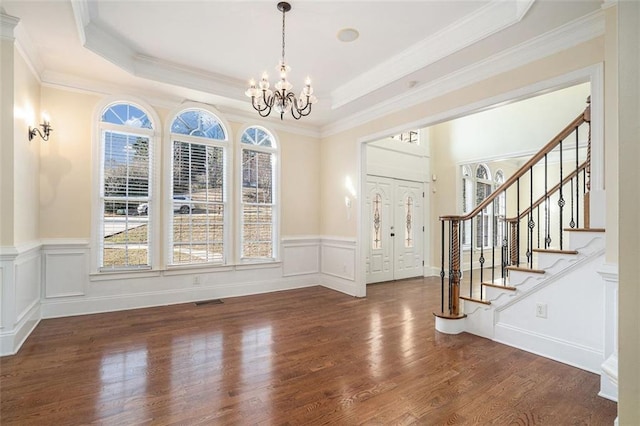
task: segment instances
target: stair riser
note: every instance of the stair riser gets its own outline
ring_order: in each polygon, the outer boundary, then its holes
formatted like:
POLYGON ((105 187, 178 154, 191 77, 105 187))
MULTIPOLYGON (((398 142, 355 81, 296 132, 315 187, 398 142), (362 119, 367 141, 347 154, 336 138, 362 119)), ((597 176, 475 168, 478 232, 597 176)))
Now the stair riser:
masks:
POLYGON ((568 235, 569 245, 569 249, 578 251, 582 254, 588 255, 597 251, 605 247, 605 234, 601 232, 564 232, 568 235))
POLYGON ((519 271, 515 271, 511 270, 509 273, 509 285, 512 286, 517 287, 527 282, 537 282, 544 279, 544 274, 539 274, 527 272, 519 271))
POLYGON ((553 273, 560 270, 564 269, 577 260, 577 255, 556 253, 536 253, 537 261, 537 269, 541 269, 545 270, 550 273, 553 273))

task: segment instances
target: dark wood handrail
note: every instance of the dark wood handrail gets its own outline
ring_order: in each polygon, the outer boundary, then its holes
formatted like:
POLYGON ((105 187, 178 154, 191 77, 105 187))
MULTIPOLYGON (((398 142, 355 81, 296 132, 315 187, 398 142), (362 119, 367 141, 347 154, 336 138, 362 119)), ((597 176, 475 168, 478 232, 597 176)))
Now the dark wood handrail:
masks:
POLYGON ((589 120, 590 108, 588 105, 587 108, 539 151, 522 166, 508 179, 473 210, 465 215, 448 215, 439 217, 441 221, 448 221, 455 220, 462 221, 467 220, 476 216, 486 207, 494 201, 501 193, 505 191, 519 179, 525 175, 529 170, 532 167, 542 159, 581 125, 589 120))
POLYGON ((563 182, 557 184, 549 190, 548 190, 546 194, 541 196, 540 198, 525 210, 517 217, 506 218, 505 221, 508 222, 514 222, 528 215, 533 209, 537 207, 545 201, 545 199, 549 197, 559 190, 561 185, 565 185, 569 182, 577 175, 583 170, 587 168, 587 160, 579 166, 577 170, 575 169, 568 175, 561 181, 563 182))

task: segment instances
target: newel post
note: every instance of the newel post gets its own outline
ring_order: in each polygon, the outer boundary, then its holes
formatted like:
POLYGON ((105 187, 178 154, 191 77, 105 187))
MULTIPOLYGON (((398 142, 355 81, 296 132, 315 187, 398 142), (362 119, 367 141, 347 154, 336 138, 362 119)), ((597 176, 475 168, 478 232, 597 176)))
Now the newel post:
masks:
POLYGON ((451 219, 451 260, 450 281, 450 308, 451 314, 456 316, 460 315, 459 297, 460 293, 460 279, 461 275, 460 264, 460 219, 451 219))
POLYGON ((586 191, 583 198, 584 206, 583 210, 584 214, 584 220, 583 220, 585 228, 590 228, 590 191, 591 161, 591 125, 590 102, 590 95, 587 99, 587 106, 584 112, 584 119, 587 124, 588 128, 587 154, 586 163, 586 175, 585 179, 586 183, 586 191))

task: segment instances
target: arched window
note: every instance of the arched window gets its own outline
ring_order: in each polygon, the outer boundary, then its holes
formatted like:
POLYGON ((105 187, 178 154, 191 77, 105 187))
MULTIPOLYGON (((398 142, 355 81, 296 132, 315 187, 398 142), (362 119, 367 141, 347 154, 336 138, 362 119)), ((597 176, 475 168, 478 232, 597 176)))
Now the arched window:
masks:
MULTIPOLYGON (((468 213, 472 211, 475 205, 473 195, 474 181, 472 177, 471 168, 469 165, 462 165, 462 213, 468 213)), ((468 220, 462 223, 462 241, 463 245, 467 246, 471 244, 470 224, 468 220)))
MULTIPOLYGON (((492 215, 493 211, 492 204, 488 204, 476 218, 476 247, 485 247, 489 246, 493 220, 492 215)), ((479 164, 476 169, 476 177, 475 184, 476 188, 475 193, 475 205, 477 206, 481 203, 492 193, 493 187, 493 183, 491 180, 491 175, 488 167, 483 164, 479 164)))
POLYGON ((277 148, 275 139, 272 134, 263 128, 254 126, 246 129, 241 136, 241 192, 240 196, 241 210, 241 231, 240 256, 243 261, 276 259, 277 255, 276 251, 277 231, 276 227, 277 205, 277 175, 276 171, 277 159, 277 148))
POLYGON ((154 124, 142 106, 120 101, 109 104, 100 112, 99 131, 99 159, 100 167, 99 186, 99 197, 97 266, 99 270, 151 268, 150 234, 150 218, 155 214, 150 207, 152 195, 151 169, 154 147, 152 143, 154 135, 154 124))
POLYGON ((195 107, 182 110, 173 119, 170 127, 171 155, 171 175, 170 198, 166 200, 169 219, 169 238, 168 261, 169 265, 199 264, 210 263, 222 264, 226 262, 226 255, 228 235, 227 182, 226 175, 227 133, 218 118, 210 111, 195 107))
MULTIPOLYGON (((491 177, 491 172, 489 168, 486 164, 469 164, 461 166, 462 184, 462 209, 463 213, 468 213, 472 211, 488 197, 490 196, 494 189, 494 182, 491 177)), ((495 224, 493 203, 489 203, 473 220, 473 230, 470 221, 465 221, 462 227, 462 240, 464 246, 471 246, 471 234, 473 234, 474 243, 474 247, 488 247, 492 241, 491 237, 495 224)))
MULTIPOLYGON (((496 199, 494 203, 495 208, 494 215, 494 228, 496 231, 494 234, 494 245, 498 246, 502 246, 504 237, 506 235, 505 231, 506 221, 505 223, 506 215, 506 196, 503 191, 496 199)), ((497 170, 495 174, 495 190, 496 190, 505 182, 504 173, 502 170, 497 170)))

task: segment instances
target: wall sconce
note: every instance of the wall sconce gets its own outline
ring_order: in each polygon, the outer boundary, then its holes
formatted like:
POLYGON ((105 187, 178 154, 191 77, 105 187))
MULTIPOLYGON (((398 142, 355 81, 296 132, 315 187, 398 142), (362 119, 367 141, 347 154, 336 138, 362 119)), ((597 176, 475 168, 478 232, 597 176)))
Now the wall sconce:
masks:
POLYGON ((43 115, 43 123, 39 126, 43 128, 41 132, 39 128, 29 126, 28 137, 30 142, 34 138, 37 133, 44 141, 48 141, 49 139, 50 132, 53 130, 50 124, 50 120, 47 115, 43 115))

